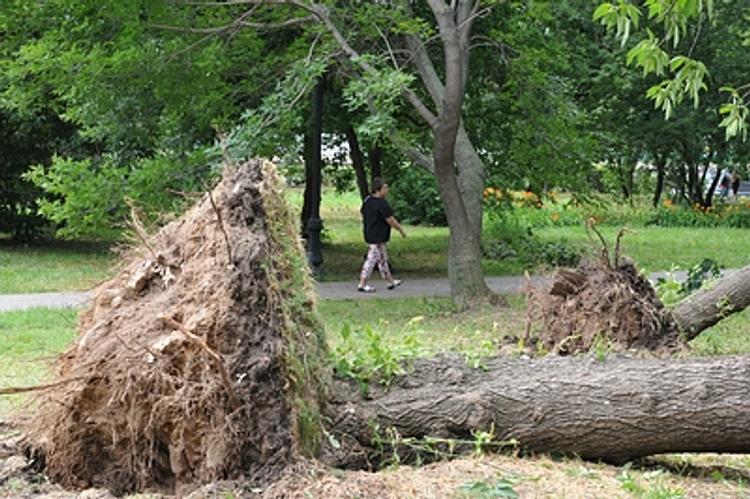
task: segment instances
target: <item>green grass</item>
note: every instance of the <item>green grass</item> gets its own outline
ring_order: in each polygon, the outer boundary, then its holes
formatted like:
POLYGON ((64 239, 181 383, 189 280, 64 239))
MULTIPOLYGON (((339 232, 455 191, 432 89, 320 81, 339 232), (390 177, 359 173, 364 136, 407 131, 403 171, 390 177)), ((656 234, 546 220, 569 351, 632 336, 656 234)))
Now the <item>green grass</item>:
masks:
POLYGON ((742 312, 736 314, 723 320, 719 323, 711 328, 703 332, 691 342, 694 354, 699 355, 721 355, 746 354, 750 353, 750 309, 747 309, 742 312))
POLYGON ((497 342, 507 335, 521 335, 524 331, 524 321, 525 301, 521 295, 508 296, 509 307, 499 307, 488 304, 468 311, 459 312, 449 298, 423 298, 344 300, 324 300, 319 303, 318 310, 324 321, 328 343, 332 349, 341 343, 341 332, 345 325, 351 328, 356 338, 363 339, 363 330, 369 327, 382 333, 387 343, 399 343, 406 334, 413 333, 419 343, 421 355, 430 355, 441 352, 454 351, 467 352, 487 341, 497 342))
MULTIPOLYGON (((42 382, 50 376, 48 365, 75 337, 75 329, 78 312, 74 310, 37 308, 28 310, 0 313, 0 386, 31 386, 42 382)), ((0 414, 6 414, 13 409, 18 408, 27 397, 21 396, 0 396, 0 414)))
POLYGON ((58 242, 36 245, 15 245, 0 239, 0 294, 13 294, 88 289, 109 276, 114 260, 114 256, 104 244, 67 243, 58 242))
MULTIPOLYGON (((634 228, 623 237, 623 253, 635 260, 640 267, 649 271, 669 270, 674 264, 685 269, 700 262, 705 258, 711 258, 727 268, 738 268, 750 264, 750 230, 727 228, 671 228, 650 226, 634 228)), ((563 238, 573 244, 597 249, 601 246, 591 244, 583 226, 549 227, 535 231, 543 241, 557 241, 563 238)), ((619 227, 599 227, 612 252, 619 227)))

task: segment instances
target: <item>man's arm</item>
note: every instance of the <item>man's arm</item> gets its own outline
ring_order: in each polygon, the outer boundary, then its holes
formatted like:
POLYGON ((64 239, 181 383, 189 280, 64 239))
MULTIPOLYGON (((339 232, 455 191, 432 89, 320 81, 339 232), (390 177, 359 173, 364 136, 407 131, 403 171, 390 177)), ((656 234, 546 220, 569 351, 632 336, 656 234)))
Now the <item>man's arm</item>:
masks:
POLYGON ((395 218, 394 216, 390 216, 385 219, 388 224, 393 228, 395 229, 405 238, 407 237, 405 232, 402 227, 399 223, 395 218))

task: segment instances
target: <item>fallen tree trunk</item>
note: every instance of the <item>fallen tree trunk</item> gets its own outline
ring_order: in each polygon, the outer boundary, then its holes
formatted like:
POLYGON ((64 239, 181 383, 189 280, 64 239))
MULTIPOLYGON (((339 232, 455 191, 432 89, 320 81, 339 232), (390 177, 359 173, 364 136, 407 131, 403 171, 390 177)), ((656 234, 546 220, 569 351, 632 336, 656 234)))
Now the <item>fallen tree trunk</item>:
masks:
MULTIPOLYGON (((183 494, 202 483, 241 477, 250 484, 263 485, 275 480, 299 455, 316 455, 328 436, 323 456, 329 463, 349 467, 377 466, 386 452, 413 458, 415 447, 405 440, 424 438, 448 451, 472 448, 474 439, 484 444, 514 440, 522 449, 620 461, 653 453, 693 451, 750 452, 750 357, 654 360, 614 357, 602 363, 590 357, 487 360, 485 370, 469 369, 462 358, 447 356, 415 362, 414 370, 386 391, 374 385, 365 399, 353 381, 329 380, 330 369, 322 325, 316 320, 303 256, 272 166, 257 160, 226 170, 224 180, 184 215, 153 236, 141 235, 144 247, 134 251, 120 274, 98 288, 92 308, 82 314, 79 338, 60 359, 57 379, 46 386, 26 433, 26 449, 42 462, 49 477, 69 487, 106 487, 116 492, 158 490, 183 494)), ((561 306, 554 320, 569 317, 573 294, 582 296, 605 321, 586 323, 590 343, 608 322, 619 332, 625 346, 647 347, 650 343, 638 340, 646 324, 655 337, 668 314, 656 300, 650 308, 627 308, 650 301, 654 292, 630 264, 589 279, 567 278, 568 285, 553 288, 561 306), (617 285, 614 292, 598 292, 610 280, 617 285)), ((749 267, 692 300, 716 305, 720 314, 746 306, 750 291, 749 267)), ((683 327, 698 332, 704 323, 678 306, 673 313, 683 327)))
POLYGON ((374 389, 369 398, 362 399, 355 384, 338 381, 327 409, 335 436, 344 442, 344 451, 328 458, 333 464, 346 467, 377 466, 385 454, 396 452, 408 459, 412 449, 384 445, 383 435, 399 435, 400 439, 432 437, 472 440, 477 431, 492 432, 496 441, 514 440, 522 450, 556 453, 618 462, 659 453, 676 452, 716 452, 749 453, 750 446, 750 357, 738 357, 678 359, 641 359, 617 356, 602 362, 591 357, 549 357, 537 360, 498 358, 487 361, 485 370, 471 369, 456 355, 415 362, 413 373, 404 377, 388 391, 374 389))
POLYGON ((695 337, 704 330, 716 324, 724 318, 734 313, 739 312, 750 306, 750 265, 719 280, 713 285, 702 289, 678 303, 671 312, 679 327, 688 340, 695 337))

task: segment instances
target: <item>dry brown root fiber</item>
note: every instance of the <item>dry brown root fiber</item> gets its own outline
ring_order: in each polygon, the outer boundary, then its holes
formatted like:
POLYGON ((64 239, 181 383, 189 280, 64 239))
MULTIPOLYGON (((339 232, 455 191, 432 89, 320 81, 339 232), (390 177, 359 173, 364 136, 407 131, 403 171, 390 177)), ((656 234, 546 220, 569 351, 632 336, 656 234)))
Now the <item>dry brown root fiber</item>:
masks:
POLYGON ((564 355, 587 352, 597 346, 610 350, 642 349, 658 352, 672 352, 683 348, 676 326, 665 310, 650 284, 626 258, 615 267, 600 263, 584 265, 572 270, 561 269, 557 272, 548 286, 532 289, 529 294, 529 319, 533 326, 532 340, 541 345, 543 350, 564 355))
POLYGON ((68 488, 105 487, 117 493, 148 490, 183 493, 192 487, 218 479, 241 477, 260 484, 273 480, 303 447, 314 452, 318 409, 327 373, 324 366, 325 350, 320 326, 313 316, 313 297, 296 232, 281 192, 281 182, 270 162, 254 160, 240 166, 227 168, 220 183, 181 218, 167 225, 131 256, 121 273, 97 289, 92 307, 81 315, 78 340, 61 356, 58 379, 78 379, 42 394, 37 413, 27 431, 29 447, 45 461, 47 475, 68 488))

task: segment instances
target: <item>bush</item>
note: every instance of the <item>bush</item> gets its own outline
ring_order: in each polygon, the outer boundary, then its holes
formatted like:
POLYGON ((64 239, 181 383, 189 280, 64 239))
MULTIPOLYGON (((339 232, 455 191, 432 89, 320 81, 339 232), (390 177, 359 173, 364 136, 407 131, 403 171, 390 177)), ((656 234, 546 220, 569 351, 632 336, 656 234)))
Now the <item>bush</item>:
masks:
POLYGON ((522 217, 517 216, 516 210, 510 210, 501 215, 496 214, 489 219, 483 249, 484 257, 496 260, 517 259, 527 265, 572 266, 577 265, 581 257, 581 251, 563 239, 556 241, 541 241, 522 217))
POLYGON ((55 156, 49 166, 38 165, 27 172, 23 177, 44 190, 47 196, 38 200, 39 213, 58 226, 57 235, 66 238, 118 239, 125 227, 129 217, 128 201, 152 217, 141 221, 148 223, 158 222, 157 218, 162 215, 179 214, 186 205, 186 197, 177 193, 203 192, 216 172, 211 166, 210 158, 201 150, 196 150, 186 157, 159 156, 138 160, 129 165, 119 164, 114 157, 105 155, 95 161, 91 159, 77 160, 55 156))
POLYGON ((695 265, 687 270, 687 277, 684 282, 680 282, 675 279, 674 274, 679 268, 674 266, 666 278, 660 277, 657 281, 655 288, 657 295, 662 303, 669 306, 676 304, 687 296, 702 288, 706 284, 720 277, 721 273, 721 267, 715 260, 708 258, 704 258, 701 263, 695 265))
POLYGON ((722 203, 709 207, 703 207, 696 205, 690 208, 673 204, 671 201, 666 201, 663 205, 652 212, 648 223, 665 227, 717 227, 750 228, 750 202, 745 201, 732 203, 722 203))
POLYGON ((396 181, 392 183, 389 199, 397 218, 402 222, 415 225, 447 226, 447 221, 440 196, 436 179, 429 173, 417 168, 409 168, 402 173, 396 181))

